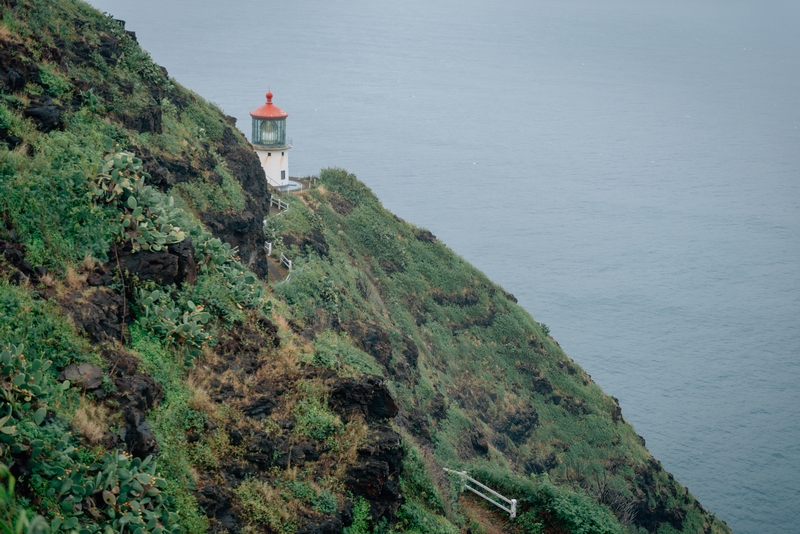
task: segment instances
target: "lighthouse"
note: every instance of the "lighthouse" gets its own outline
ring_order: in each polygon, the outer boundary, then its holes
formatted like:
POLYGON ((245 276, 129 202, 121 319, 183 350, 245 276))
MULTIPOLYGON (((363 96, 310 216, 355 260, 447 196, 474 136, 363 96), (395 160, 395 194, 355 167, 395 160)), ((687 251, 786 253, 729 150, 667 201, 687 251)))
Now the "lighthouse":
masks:
POLYGON ((272 103, 273 93, 266 92, 267 103, 249 113, 252 118, 252 143, 265 172, 268 184, 277 188, 289 189, 291 185, 289 180, 288 163, 288 151, 291 147, 286 136, 286 120, 288 114, 272 103))

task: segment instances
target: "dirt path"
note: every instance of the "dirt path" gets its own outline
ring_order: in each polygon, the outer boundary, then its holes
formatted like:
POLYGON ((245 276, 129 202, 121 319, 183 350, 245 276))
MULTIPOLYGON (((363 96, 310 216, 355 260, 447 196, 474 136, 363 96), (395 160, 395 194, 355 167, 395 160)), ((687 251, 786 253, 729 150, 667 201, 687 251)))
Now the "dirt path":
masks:
POLYGON ((486 534, 504 534, 504 528, 508 521, 507 516, 499 511, 490 510, 481 503, 477 502, 477 498, 465 493, 459 499, 459 504, 467 517, 468 517, 483 528, 486 534))

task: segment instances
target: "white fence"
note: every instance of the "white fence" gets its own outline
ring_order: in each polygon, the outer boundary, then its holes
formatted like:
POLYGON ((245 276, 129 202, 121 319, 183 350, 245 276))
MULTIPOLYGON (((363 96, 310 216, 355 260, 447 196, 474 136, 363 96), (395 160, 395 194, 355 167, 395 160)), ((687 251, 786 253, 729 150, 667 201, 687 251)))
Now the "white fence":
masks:
POLYGON ((292 267, 292 261, 286 257, 282 252, 280 258, 280 263, 286 266, 289 271, 291 271, 292 267))
POLYGON ((288 204, 277 197, 273 195, 272 194, 270 201, 270 207, 275 205, 278 209, 280 211, 289 209, 289 205, 288 204))
POLYGON ((267 256, 271 256, 272 250, 272 242, 265 242, 264 247, 267 256))
POLYGON ((474 493, 510 514, 510 518, 514 519, 516 516, 517 499, 509 499, 469 476, 466 471, 457 471, 446 468, 442 468, 445 472, 455 474, 461 476, 462 487, 474 493), (508 508, 492 498, 472 487, 468 485, 468 482, 473 484, 496 497, 500 500, 508 504, 508 508))

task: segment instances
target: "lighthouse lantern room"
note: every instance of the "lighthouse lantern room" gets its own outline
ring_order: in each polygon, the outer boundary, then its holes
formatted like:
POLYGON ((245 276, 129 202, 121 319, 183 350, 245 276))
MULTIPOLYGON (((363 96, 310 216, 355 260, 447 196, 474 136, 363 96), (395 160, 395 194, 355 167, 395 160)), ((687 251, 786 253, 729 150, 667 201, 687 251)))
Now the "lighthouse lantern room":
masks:
POLYGON ((288 150, 292 147, 286 136, 286 120, 288 114, 272 103, 273 94, 269 91, 266 96, 268 102, 250 113, 252 120, 252 143, 264 170, 269 184, 278 188, 288 188, 290 185, 288 169, 288 150))

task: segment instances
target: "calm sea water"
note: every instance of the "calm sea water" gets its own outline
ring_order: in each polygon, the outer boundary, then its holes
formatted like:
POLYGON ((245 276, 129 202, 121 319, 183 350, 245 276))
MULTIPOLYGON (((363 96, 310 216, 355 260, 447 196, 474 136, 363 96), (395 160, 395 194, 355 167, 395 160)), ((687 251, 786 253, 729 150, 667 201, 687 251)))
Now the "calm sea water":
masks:
POLYGON ((291 175, 314 174, 323 166, 343 166, 364 180, 393 212, 430 230, 515 295, 607 392, 619 398, 624 412, 653 452, 704 504, 740 533, 800 532, 800 66, 800 3, 794 1, 512 0, 489 3, 476 1, 307 0, 302 2, 180 0, 92 0, 93 5, 127 21, 145 48, 178 80, 240 119, 239 127, 249 133, 249 111, 259 106, 270 84, 277 104, 290 113, 291 175))

